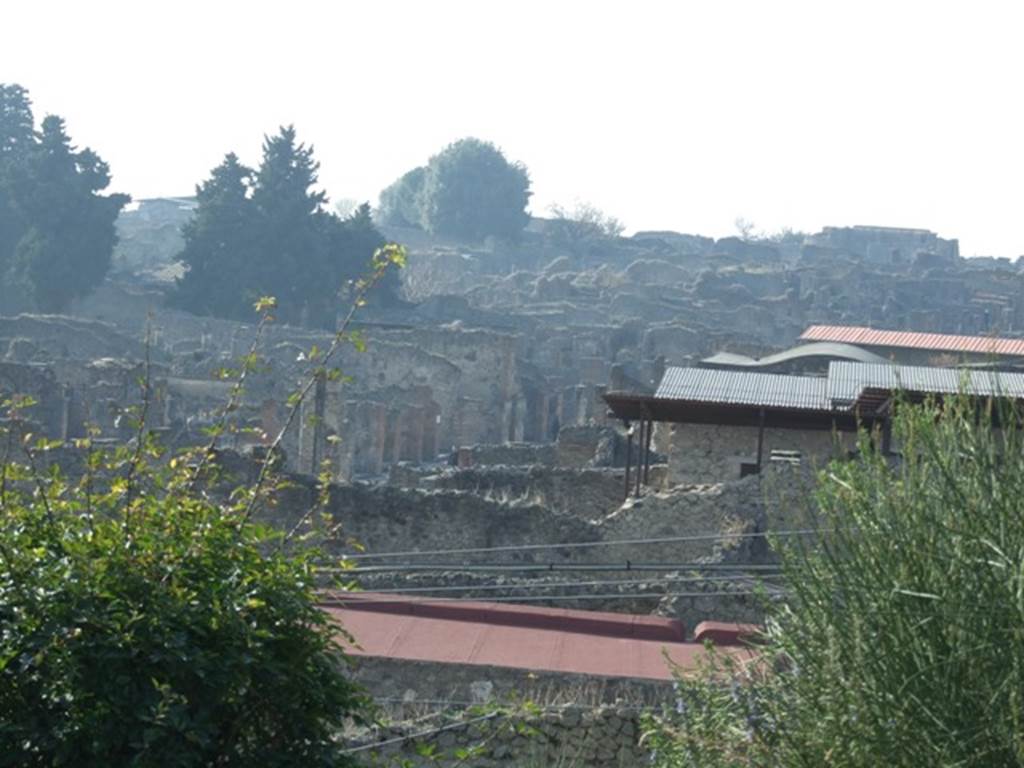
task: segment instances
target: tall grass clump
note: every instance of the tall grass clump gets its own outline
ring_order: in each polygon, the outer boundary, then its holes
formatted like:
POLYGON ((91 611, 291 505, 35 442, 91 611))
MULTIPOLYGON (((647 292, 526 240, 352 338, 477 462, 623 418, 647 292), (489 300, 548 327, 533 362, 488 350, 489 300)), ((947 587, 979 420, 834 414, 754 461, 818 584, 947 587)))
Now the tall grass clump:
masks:
POLYGON ((770 615, 758 661, 745 667, 720 658, 704 675, 679 681, 675 709, 649 725, 648 739, 661 766, 1014 766, 1024 764, 1024 442, 1019 424, 1021 409, 1001 400, 982 405, 963 396, 938 403, 898 406, 892 432, 900 455, 884 456, 869 435, 861 434, 859 458, 830 465, 819 477, 810 513, 822 533, 812 541, 780 544, 789 598, 770 615))

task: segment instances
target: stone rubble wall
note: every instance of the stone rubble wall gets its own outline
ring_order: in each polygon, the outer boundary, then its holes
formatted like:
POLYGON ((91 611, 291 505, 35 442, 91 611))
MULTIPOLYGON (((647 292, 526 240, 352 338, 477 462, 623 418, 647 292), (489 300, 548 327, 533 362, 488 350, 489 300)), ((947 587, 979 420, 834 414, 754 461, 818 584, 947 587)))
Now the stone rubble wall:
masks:
POLYGON ((525 443, 507 443, 503 444, 481 444, 458 448, 458 460, 460 464, 471 467, 500 465, 505 466, 519 466, 532 465, 551 466, 555 464, 556 456, 555 446, 551 444, 525 443))
MULTIPOLYGON (((758 428, 720 425, 681 424, 668 427, 669 472, 666 480, 671 484, 722 482, 740 479, 741 463, 756 464, 758 428)), ((841 457, 855 447, 856 436, 851 433, 842 433, 838 438, 829 431, 809 431, 771 428, 764 431, 762 461, 765 466, 769 464, 772 451, 795 451, 801 453, 801 463, 813 467, 824 467, 832 458, 841 457)), ((660 444, 665 444, 665 428, 661 428, 660 444)))
MULTIPOLYGON (((418 739, 414 738, 364 752, 370 766, 442 766, 460 764, 455 756, 460 749, 478 747, 479 751, 469 764, 483 768, 550 766, 570 766, 582 768, 630 768, 650 762, 651 754, 642 744, 642 710, 620 704, 594 708, 565 707, 553 708, 536 715, 525 715, 482 721, 467 714, 456 720, 442 719, 435 721, 438 732, 418 739), (421 752, 425 747, 437 755, 437 759, 421 757, 421 752)), ((380 741, 406 738, 424 731, 424 724, 396 724, 376 735, 380 741)))
MULTIPOLYGON (((408 490, 385 485, 341 484, 331 486, 329 511, 344 527, 332 547, 337 551, 354 551, 347 543, 350 538, 358 541, 369 553, 422 550, 441 550, 515 545, 519 543, 595 541, 600 537, 600 530, 592 523, 533 504, 509 504, 461 491, 446 490, 430 491, 420 489, 408 490)), ((295 485, 284 493, 275 510, 270 513, 270 521, 289 529, 313 503, 315 490, 311 482, 297 477, 295 485)), ((514 561, 529 562, 564 559, 564 553, 547 551, 542 554, 530 552, 510 555, 514 561)), ((448 560, 465 560, 465 556, 448 560)))
POLYGON ((503 500, 524 500, 550 509, 554 511, 587 520, 599 519, 622 503, 624 492, 624 471, 611 469, 576 469, 536 465, 523 467, 477 467, 462 469, 447 469, 439 473, 423 477, 418 486, 425 488, 468 491, 476 495, 503 500))
POLYGON ((671 689, 671 681, 639 679, 612 678, 537 670, 354 656, 352 670, 353 679, 362 684, 380 701, 391 704, 401 703, 407 706, 398 708, 398 714, 412 715, 421 701, 450 701, 468 704, 485 704, 491 701, 505 701, 514 698, 555 706, 561 706, 585 703, 594 706, 623 702, 636 706, 652 706, 663 702, 671 689))
POLYGON ((764 511, 759 477, 752 476, 744 479, 725 483, 691 485, 650 492, 640 498, 631 498, 598 522, 604 539, 611 540, 627 540, 689 536, 715 536, 712 540, 700 539, 688 542, 672 542, 644 546, 641 553, 645 561, 692 562, 722 552, 743 546, 743 539, 737 536, 759 530, 764 511))

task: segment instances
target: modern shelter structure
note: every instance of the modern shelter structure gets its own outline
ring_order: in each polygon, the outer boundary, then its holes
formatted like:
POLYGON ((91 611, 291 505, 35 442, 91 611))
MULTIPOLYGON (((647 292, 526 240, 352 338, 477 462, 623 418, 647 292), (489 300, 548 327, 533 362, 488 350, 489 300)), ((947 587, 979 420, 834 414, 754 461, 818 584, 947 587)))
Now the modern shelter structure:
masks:
POLYGON ((946 368, 840 361, 830 363, 826 376, 788 375, 739 370, 668 367, 654 395, 611 391, 603 395, 612 416, 622 420, 627 429, 630 456, 637 431, 636 472, 632 474, 632 457, 626 463, 626 493, 640 493, 641 481, 647 481, 655 424, 671 425, 671 439, 660 446, 669 456, 669 481, 696 482, 720 481, 761 471, 767 451, 789 460, 824 459, 853 444, 852 436, 860 426, 880 426, 884 450, 888 450, 891 403, 899 391, 912 400, 963 393, 982 399, 1001 396, 1024 401, 1024 374, 962 368, 946 368))
POLYGON ((1024 338, 1013 338, 990 336, 977 336, 884 330, 858 326, 812 325, 800 336, 802 341, 816 343, 835 343, 855 346, 896 362, 911 364, 948 365, 952 363, 987 365, 994 367, 1024 365, 1024 338))
POLYGON ((700 367, 728 370, 753 370, 766 372, 795 373, 824 372, 830 363, 836 361, 843 361, 882 364, 889 364, 890 360, 860 347, 849 344, 828 342, 812 342, 758 358, 753 358, 745 355, 724 351, 704 359, 700 363, 700 367))

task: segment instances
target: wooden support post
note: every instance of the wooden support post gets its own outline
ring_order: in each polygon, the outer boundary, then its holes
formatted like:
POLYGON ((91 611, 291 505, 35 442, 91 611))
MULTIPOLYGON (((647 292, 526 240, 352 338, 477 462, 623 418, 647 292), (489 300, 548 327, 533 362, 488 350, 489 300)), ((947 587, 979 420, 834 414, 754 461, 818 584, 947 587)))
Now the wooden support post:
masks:
MULTIPOLYGON (((71 388, 65 384, 62 389, 62 404, 60 430, 60 440, 65 441, 69 440, 71 419, 71 388)), ((164 426, 168 425, 165 410, 164 426)), ((169 394, 165 397, 169 398, 169 394)))
POLYGON ((757 471, 760 475, 762 469, 764 433, 765 417, 765 411, 762 407, 759 412, 758 440, 757 443, 757 471))
POLYGON ((892 425, 890 417, 886 416, 883 421, 882 430, 882 440, 881 451, 884 456, 889 456, 891 453, 891 445, 892 425))
POLYGON ((648 420, 647 427, 645 451, 644 470, 644 483, 649 485, 649 480, 650 458, 652 438, 653 426, 653 420, 648 420))
POLYGON ((626 454, 625 477, 625 484, 624 499, 628 499, 630 491, 630 480, 631 458, 633 432, 631 427, 627 427, 627 447, 626 454))
POLYGON ((641 494, 641 487, 643 463, 643 451, 645 439, 645 427, 646 421, 641 418, 637 444, 638 446, 638 452, 636 472, 635 491, 635 496, 639 498, 641 494))
POLYGON ((316 374, 314 397, 313 433, 310 472, 316 477, 319 473, 319 466, 321 458, 321 442, 323 441, 326 394, 326 375, 322 372, 316 374))

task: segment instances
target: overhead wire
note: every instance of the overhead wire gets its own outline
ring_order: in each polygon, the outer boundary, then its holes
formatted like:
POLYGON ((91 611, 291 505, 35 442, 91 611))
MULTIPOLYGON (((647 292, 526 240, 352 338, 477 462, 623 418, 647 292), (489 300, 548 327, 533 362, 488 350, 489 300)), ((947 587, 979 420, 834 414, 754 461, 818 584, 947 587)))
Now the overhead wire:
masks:
POLYGON ((450 571, 500 573, 508 572, 523 573, 561 572, 674 571, 682 570, 703 571, 752 571, 781 572, 781 566, 766 564, 739 564, 683 562, 679 563, 636 563, 629 560, 621 563, 537 563, 525 564, 491 563, 408 563, 390 566, 318 567, 319 572, 353 575, 376 573, 396 573, 426 571, 450 571))
MULTIPOLYGON (((543 596, 534 595, 520 596, 500 596, 487 599, 487 603, 504 602, 523 603, 580 600, 613 600, 647 598, 692 598, 734 596, 751 596, 765 594, 785 594, 781 590, 776 592, 755 590, 730 590, 730 591, 620 593, 598 594, 555 595, 543 596)), ((432 605, 457 604, 461 602, 473 602, 471 598, 458 597, 452 598, 436 597, 415 600, 417 605, 432 605)), ((347 601, 340 597, 316 600, 318 605, 343 607, 350 602, 358 607, 358 601, 347 601)), ((409 601, 398 599, 402 596, 394 593, 391 597, 380 600, 372 600, 373 604, 379 605, 390 604, 407 604, 409 601)))
POLYGON ((632 539, 555 543, 548 542, 498 546, 381 552, 376 553, 362 552, 343 556, 348 560, 386 559, 430 556, 479 554, 499 552, 514 552, 593 548, 619 546, 642 546, 654 544, 680 543, 728 539, 765 538, 771 536, 782 537, 811 535, 832 532, 836 529, 808 528, 773 531, 758 531, 733 533, 721 532, 665 537, 649 537, 632 539))
POLYGON ((543 582, 539 581, 525 583, 499 584, 423 586, 376 589, 366 590, 376 594, 410 594, 430 592, 520 591, 524 591, 573 587, 609 586, 664 583, 723 583, 755 581, 771 587, 782 587, 780 585, 739 576, 676 577, 667 576, 653 579, 635 579, 543 582))
MULTIPOLYGON (((660 711, 664 708, 664 704, 640 704, 625 702, 581 703, 573 702, 553 703, 539 706, 542 710, 547 711, 579 710, 588 711, 606 710, 612 706, 634 712, 660 711)), ((397 697, 375 697, 374 702, 388 704, 398 704, 408 706, 433 706, 451 708, 468 708, 485 706, 486 702, 455 699, 422 699, 418 698, 408 699, 397 697)), ((444 710, 438 710, 431 714, 436 716, 444 710)))
POLYGON ((372 742, 343 750, 343 754, 354 754, 380 748, 394 744, 403 743, 436 735, 448 731, 465 728, 473 724, 502 717, 502 712, 493 712, 486 715, 455 723, 415 733, 397 737, 377 742, 372 742))

